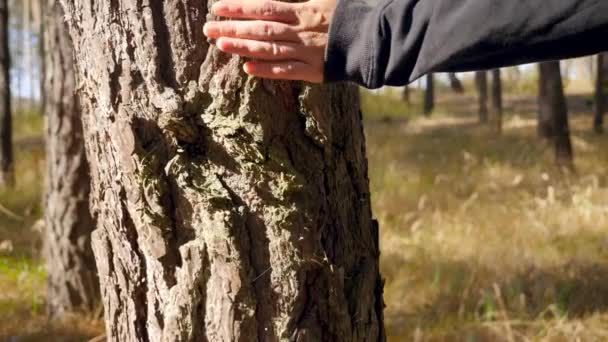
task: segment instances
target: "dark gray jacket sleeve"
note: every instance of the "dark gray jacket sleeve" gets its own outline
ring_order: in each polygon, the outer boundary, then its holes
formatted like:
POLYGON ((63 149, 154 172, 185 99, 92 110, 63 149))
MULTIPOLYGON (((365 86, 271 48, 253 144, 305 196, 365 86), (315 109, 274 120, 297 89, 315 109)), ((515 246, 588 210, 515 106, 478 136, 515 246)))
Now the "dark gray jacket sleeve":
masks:
POLYGON ((373 3, 363 0, 339 0, 330 31, 325 64, 325 78, 326 82, 341 81, 352 81, 369 88, 375 88, 385 85, 404 85, 429 72, 453 72, 479 70, 539 61, 576 57, 608 50, 608 0, 380 0, 373 3))

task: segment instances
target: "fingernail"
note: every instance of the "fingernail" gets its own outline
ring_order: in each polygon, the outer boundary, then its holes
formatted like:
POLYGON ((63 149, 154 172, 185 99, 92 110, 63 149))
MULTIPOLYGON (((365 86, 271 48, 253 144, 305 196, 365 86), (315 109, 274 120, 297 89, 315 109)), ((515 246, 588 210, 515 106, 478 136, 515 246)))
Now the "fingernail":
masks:
POLYGON ((209 22, 205 24, 203 28, 203 31, 206 36, 209 36, 216 32, 216 28, 213 26, 216 26, 212 23, 209 22))
POLYGON ((218 49, 225 52, 226 48, 226 43, 224 39, 220 37, 216 41, 216 45, 218 49))
POLYGON ((251 71, 251 66, 248 62, 243 64, 243 69, 245 73, 250 74, 251 74, 252 70, 251 71))

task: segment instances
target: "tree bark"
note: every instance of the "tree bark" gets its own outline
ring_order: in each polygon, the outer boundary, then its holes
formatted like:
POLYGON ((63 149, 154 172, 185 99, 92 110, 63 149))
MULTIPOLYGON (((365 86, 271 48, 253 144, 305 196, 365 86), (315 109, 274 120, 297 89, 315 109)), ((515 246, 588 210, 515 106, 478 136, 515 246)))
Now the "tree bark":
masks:
POLYGON ((430 117, 434 109, 435 104, 434 83, 434 74, 430 73, 426 77, 426 88, 424 94, 423 111, 425 116, 430 117))
POLYGON ((75 48, 84 112, 86 146, 92 173, 92 205, 98 224, 92 238, 100 279, 109 341, 384 341, 382 283, 379 273, 378 226, 372 219, 362 123, 357 88, 343 84, 319 87, 296 82, 271 82, 248 77, 241 72, 241 59, 222 54, 205 40, 202 29, 210 3, 197 0, 63 0, 75 48))
POLYGON ((0 0, 0 186, 11 186, 14 182, 12 132, 11 95, 10 88, 10 63, 8 19, 9 21, 8 0, 0 0))
POLYGON ((605 93, 608 88, 608 80, 605 78, 608 73, 608 60, 603 52, 597 56, 597 63, 595 95, 595 104, 594 127, 594 131, 599 134, 603 133, 604 119, 604 114, 606 110, 606 95, 605 93))
POLYGON ((492 77, 491 102, 492 121, 495 128, 498 133, 502 132, 503 118, 503 111, 502 88, 502 84, 501 73, 500 69, 494 69, 491 71, 492 77))
POLYGON ((488 88, 487 71, 479 71, 475 73, 475 80, 477 88, 478 93, 479 113, 479 117, 480 123, 488 123, 488 88))
POLYGON ((455 92, 459 94, 463 94, 465 90, 464 87, 462 83, 458 78, 456 74, 457 73, 448 73, 449 80, 451 89, 455 92))
POLYGON ((60 316, 67 312, 92 310, 99 302, 98 282, 91 245, 90 236, 94 228, 94 222, 89 211, 90 180, 84 147, 84 141, 78 97, 75 92, 75 76, 73 64, 73 49, 63 17, 61 6, 53 0, 46 0, 48 10, 45 15, 46 39, 44 43, 46 47, 46 62, 48 66, 45 84, 47 131, 46 141, 47 157, 46 203, 45 214, 45 241, 44 256, 47 272, 47 299, 49 312, 53 316, 60 316))
POLYGON ((556 162, 560 165, 570 167, 573 165, 573 152, 570 137, 568 118, 568 110, 561 77, 560 65, 559 61, 539 63, 539 132, 543 138, 546 138, 553 142, 555 149, 556 162))

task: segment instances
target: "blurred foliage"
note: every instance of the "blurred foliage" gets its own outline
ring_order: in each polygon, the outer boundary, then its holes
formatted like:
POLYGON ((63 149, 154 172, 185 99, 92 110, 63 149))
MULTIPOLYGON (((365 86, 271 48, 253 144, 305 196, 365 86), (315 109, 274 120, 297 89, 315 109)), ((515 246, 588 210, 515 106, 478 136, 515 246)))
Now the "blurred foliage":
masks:
POLYGON ((44 174, 44 146, 43 137, 44 117, 37 112, 16 113, 14 122, 15 162, 17 183, 13 189, 0 189, 0 205, 4 211, 0 209, 0 341, 85 341, 99 334, 102 329, 100 321, 89 317, 69 317, 63 321, 50 321, 46 314, 44 305, 45 291, 45 272, 40 260, 42 246, 39 231, 43 228, 38 221, 42 215, 42 198, 44 174))

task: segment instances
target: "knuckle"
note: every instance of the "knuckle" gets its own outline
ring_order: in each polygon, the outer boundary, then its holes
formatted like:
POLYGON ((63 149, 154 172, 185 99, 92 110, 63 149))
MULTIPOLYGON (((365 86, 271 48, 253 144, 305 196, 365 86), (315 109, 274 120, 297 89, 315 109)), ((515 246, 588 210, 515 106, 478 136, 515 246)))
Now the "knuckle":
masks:
POLYGON ((264 1, 259 7, 258 9, 259 13, 258 14, 262 16, 271 16, 275 13, 276 9, 276 7, 272 2, 268 1, 264 1))
POLYGON ((222 32, 226 35, 234 35, 237 33, 237 29, 235 25, 233 24, 226 24, 224 27, 224 32, 222 32))
POLYGON ((263 28, 263 34, 264 36, 269 38, 273 36, 274 34, 274 28, 269 24, 264 24, 262 30, 263 28))
POLYGON ((272 43, 271 46, 271 53, 274 57, 278 57, 281 56, 283 50, 278 44, 274 43, 272 43))

